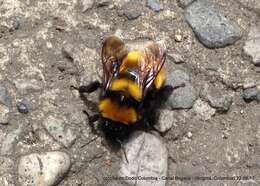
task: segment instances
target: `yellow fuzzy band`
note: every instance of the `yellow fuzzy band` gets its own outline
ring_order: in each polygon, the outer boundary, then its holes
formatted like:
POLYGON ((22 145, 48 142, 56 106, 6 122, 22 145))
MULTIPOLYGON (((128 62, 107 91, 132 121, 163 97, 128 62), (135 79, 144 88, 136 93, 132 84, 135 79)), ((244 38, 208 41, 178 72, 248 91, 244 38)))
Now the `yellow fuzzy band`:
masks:
POLYGON ((122 79, 117 79, 113 81, 112 81, 111 85, 110 90, 115 91, 121 91, 127 94, 130 94, 135 100, 140 101, 142 97, 142 93, 139 87, 135 81, 129 80, 125 78, 120 78, 122 79))
POLYGON ((133 52, 129 52, 127 56, 124 59, 120 67, 120 73, 125 72, 127 69, 132 68, 137 66, 139 61, 140 61, 141 53, 137 51, 131 51, 133 52))
POLYGON ((162 68, 156 77, 154 81, 154 85, 157 90, 159 90, 162 86, 166 78, 166 74, 165 69, 162 68))
POLYGON ((106 99, 101 100, 99 104, 99 109, 102 115, 102 117, 110 119, 114 121, 122 123, 127 125, 130 123, 135 123, 137 120, 137 114, 134 108, 132 107, 128 107, 123 105, 119 105, 117 102, 113 101, 109 98, 104 98, 106 99))

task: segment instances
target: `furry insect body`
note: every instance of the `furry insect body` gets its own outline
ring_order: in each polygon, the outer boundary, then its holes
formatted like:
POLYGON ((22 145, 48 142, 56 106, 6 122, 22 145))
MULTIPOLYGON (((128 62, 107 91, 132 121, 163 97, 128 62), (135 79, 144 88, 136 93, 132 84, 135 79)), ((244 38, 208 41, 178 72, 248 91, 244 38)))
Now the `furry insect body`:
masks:
MULTIPOLYGON (((147 120, 147 115, 154 116, 153 108, 156 107, 150 99, 154 97, 153 95, 160 91, 163 87, 166 75, 163 65, 165 61, 166 49, 164 45, 161 45, 155 42, 149 42, 141 47, 130 50, 128 46, 118 38, 113 36, 106 39, 103 45, 102 52, 103 78, 101 96, 98 107, 101 117, 101 126, 109 136, 121 137, 126 135, 131 129, 147 120)), ((94 88, 98 86, 86 86, 79 90, 94 90, 94 88)))

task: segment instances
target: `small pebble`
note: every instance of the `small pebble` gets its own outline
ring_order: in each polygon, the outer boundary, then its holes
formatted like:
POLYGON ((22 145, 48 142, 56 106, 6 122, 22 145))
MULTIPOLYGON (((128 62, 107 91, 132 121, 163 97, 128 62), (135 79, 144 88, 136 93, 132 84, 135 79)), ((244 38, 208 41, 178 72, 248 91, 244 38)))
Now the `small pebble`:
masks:
POLYGON ((178 5, 182 8, 186 8, 188 6, 194 1, 196 0, 177 0, 178 5))
POLYGON ((188 138, 192 138, 192 133, 190 132, 188 132, 187 135, 188 138))
POLYGON ((217 72, 221 67, 222 66, 218 63, 211 63, 207 64, 207 66, 205 68, 210 71, 214 71, 217 72))
POLYGON ((2 104, 10 108, 11 106, 11 98, 9 93, 5 87, 0 85, 0 104, 2 104))
POLYGON ((163 9, 158 0, 147 0, 147 5, 148 7, 156 12, 158 12, 162 10, 163 10, 163 9))
POLYGON ((94 0, 81 0, 82 4, 82 11, 83 13, 92 8, 94 3, 94 0))
POLYGON ((164 133, 165 132, 166 132, 171 129, 175 122, 174 112, 166 109, 162 109, 159 116, 158 121, 154 127, 160 132, 164 133))
POLYGON ((250 31, 247 40, 244 45, 243 50, 244 56, 249 58, 249 59, 254 65, 259 66, 260 66, 260 52, 259 54, 260 46, 260 25, 256 26, 252 26, 250 29, 250 31))
POLYGON ((138 11, 133 10, 131 11, 124 11, 123 13, 128 20, 132 20, 136 19, 142 15, 142 13, 138 11))
POLYGON ((171 53, 173 54, 168 54, 168 56, 167 56, 170 60, 171 61, 172 61, 176 64, 184 63, 185 61, 182 55, 177 53, 171 53))
POLYGON ((174 38, 176 42, 181 42, 183 38, 181 34, 175 34, 174 38))
POLYGON ((62 52, 65 57, 71 60, 73 60, 75 56, 74 52, 75 54, 75 47, 70 43, 65 43, 62 48, 62 52))
POLYGON ((10 110, 7 106, 3 105, 0 104, 0 124, 6 125, 7 124, 8 124, 10 117, 10 113, 9 115, 10 111, 10 110))
POLYGON ((216 109, 217 111, 224 112, 228 111, 232 103, 232 98, 229 94, 228 96, 228 92, 225 91, 217 88, 217 87, 212 86, 208 84, 204 84, 200 93, 201 98, 202 98, 208 102, 210 106, 216 109))
POLYGON ((24 103, 20 102, 19 102, 16 104, 17 108, 17 109, 20 113, 27 114, 29 111, 27 107, 24 103))
POLYGON ((18 20, 14 20, 12 24, 12 27, 8 30, 11 32, 12 32, 19 29, 20 25, 20 21, 18 20))
POLYGON ((108 6, 110 4, 110 0, 99 0, 97 5, 99 6, 97 7, 101 7, 108 6))
POLYGON ((248 101, 252 100, 256 100, 257 98, 257 96, 258 92, 257 87, 250 87, 252 88, 248 88, 243 91, 243 98, 248 101))
POLYGON ((195 88, 189 83, 188 83, 183 87, 177 88, 177 89, 173 91, 173 92, 169 98, 167 102, 167 105, 169 105, 171 109, 188 109, 192 107, 197 98, 197 96, 195 88))

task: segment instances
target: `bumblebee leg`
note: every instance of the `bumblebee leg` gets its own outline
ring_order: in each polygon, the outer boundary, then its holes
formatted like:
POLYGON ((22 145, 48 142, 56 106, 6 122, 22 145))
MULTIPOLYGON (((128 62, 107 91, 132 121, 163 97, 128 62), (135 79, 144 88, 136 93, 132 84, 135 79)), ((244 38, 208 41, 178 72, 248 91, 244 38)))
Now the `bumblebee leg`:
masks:
POLYGON ((100 119, 100 115, 98 114, 89 115, 89 113, 87 111, 83 110, 83 113, 87 115, 90 127, 91 127, 92 132, 98 135, 100 134, 97 128, 97 127, 94 126, 99 124, 94 122, 96 122, 100 119))
POLYGON ((122 141, 120 139, 116 139, 117 142, 119 143, 125 158, 126 162, 129 163, 126 153, 126 151, 122 141))
POLYGON ((185 87, 185 83, 181 83, 180 85, 173 87, 173 90, 177 89, 181 87, 185 87))
POLYGON ((100 116, 99 114, 95 114, 91 116, 88 117, 90 118, 88 118, 90 123, 93 123, 99 120, 100 116))
POLYGON ((83 113, 87 115, 88 119, 88 120, 90 123, 94 123, 94 122, 98 121, 98 120, 100 117, 100 115, 98 114, 89 115, 89 113, 87 111, 83 110, 83 113))
POLYGON ((79 93, 91 93, 95 91, 99 88, 101 87, 101 86, 100 82, 96 80, 97 81, 94 81, 89 84, 85 86, 80 86, 78 89, 79 93))
POLYGON ((80 146, 80 148, 82 148, 88 145, 97 139, 99 136, 96 136, 96 137, 87 142, 80 146))

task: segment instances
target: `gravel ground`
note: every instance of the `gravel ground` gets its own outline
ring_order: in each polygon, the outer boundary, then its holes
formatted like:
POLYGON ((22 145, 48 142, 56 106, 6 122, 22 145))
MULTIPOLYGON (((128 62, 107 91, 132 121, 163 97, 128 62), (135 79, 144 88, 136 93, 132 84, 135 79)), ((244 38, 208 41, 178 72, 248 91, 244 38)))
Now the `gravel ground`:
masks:
POLYGON ((260 34, 260 1, 256 0, 132 0, 12 0, 0 0, 0 185, 7 186, 86 186, 104 185, 113 186, 129 185, 182 186, 218 186, 241 185, 255 186, 260 185, 260 34), (122 147, 114 148, 104 137, 93 131, 83 110, 95 114, 98 93, 87 95, 87 102, 82 101, 77 91, 70 88, 86 84, 94 80, 100 80, 102 75, 100 57, 101 42, 109 35, 116 35, 124 40, 165 40, 168 49, 166 65, 168 73, 167 83, 173 86, 186 85, 173 91, 161 113, 155 128, 159 131, 135 131, 129 140, 123 142, 122 147))

